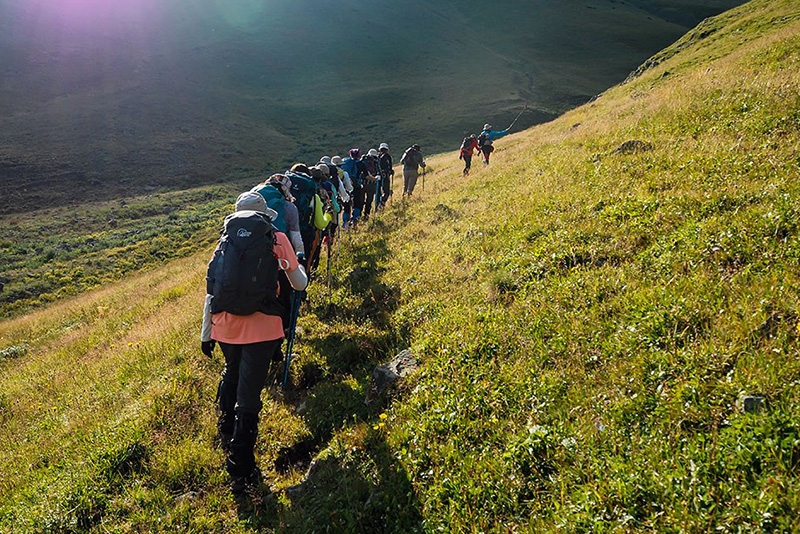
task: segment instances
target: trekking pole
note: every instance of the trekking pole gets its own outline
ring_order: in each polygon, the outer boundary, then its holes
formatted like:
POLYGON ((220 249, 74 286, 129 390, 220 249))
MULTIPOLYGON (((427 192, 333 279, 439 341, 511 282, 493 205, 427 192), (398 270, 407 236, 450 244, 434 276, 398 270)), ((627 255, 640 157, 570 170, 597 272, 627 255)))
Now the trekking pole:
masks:
POLYGON ((381 195, 380 194, 382 187, 382 178, 380 174, 378 174, 378 180, 376 181, 376 185, 375 192, 373 200, 375 208, 375 213, 379 212, 379 207, 381 195))
POLYGON ((423 167, 422 170, 422 190, 424 193, 425 187, 425 181, 426 167, 423 167))
POLYGON ((332 234, 328 236, 327 249, 327 275, 328 297, 328 306, 330 306, 331 302, 332 285, 331 282, 331 259, 332 245, 331 241, 333 238, 333 232, 330 233, 332 234))
POLYGON ((288 383, 290 365, 292 357, 293 346, 299 310, 302 300, 303 291, 300 291, 292 289, 291 308, 290 313, 289 332, 287 340, 286 357, 286 361, 283 381, 281 387, 285 389, 288 383))
POLYGON ((527 109, 527 103, 526 103, 523 109, 515 118, 506 130, 510 130, 520 117, 527 109))

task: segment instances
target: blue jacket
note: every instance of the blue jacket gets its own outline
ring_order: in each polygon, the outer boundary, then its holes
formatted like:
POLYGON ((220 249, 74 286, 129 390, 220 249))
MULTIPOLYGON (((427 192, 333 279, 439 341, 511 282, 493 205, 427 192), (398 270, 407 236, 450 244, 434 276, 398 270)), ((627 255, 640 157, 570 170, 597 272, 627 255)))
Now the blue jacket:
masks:
POLYGON ((491 141, 498 139, 508 134, 508 129, 500 131, 492 130, 483 130, 480 134, 486 136, 487 139, 491 141))

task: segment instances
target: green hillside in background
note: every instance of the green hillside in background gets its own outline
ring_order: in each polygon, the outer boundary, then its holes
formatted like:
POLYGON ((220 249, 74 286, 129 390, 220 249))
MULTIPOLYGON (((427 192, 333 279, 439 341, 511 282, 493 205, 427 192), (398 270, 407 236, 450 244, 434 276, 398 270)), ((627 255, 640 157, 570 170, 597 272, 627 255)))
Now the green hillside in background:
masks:
MULTIPOLYGON (((231 183, 91 204, 75 209, 42 210, 65 232, 61 249, 54 240, 29 255, 52 251, 53 297, 0 322, 0 532, 794 532, 800 530, 800 228, 800 6, 794 0, 755 0, 704 22, 646 61, 632 78, 558 118, 497 141, 492 163, 464 177, 454 152, 428 157, 428 170, 413 199, 394 199, 383 212, 344 236, 331 259, 331 274, 317 277, 301 313, 289 388, 266 390, 257 453, 269 490, 239 502, 228 493, 222 452, 215 446, 214 398, 222 361, 200 355, 198 337, 206 266, 217 230, 238 192, 231 183), (421 367, 381 397, 369 396, 372 370, 407 348, 421 367), (119 270, 116 284, 100 278, 86 282, 93 264, 119 270), (138 227, 149 234, 150 249, 127 241, 138 227), (113 212, 128 214, 112 229, 105 224, 113 212), (86 293, 78 284, 103 286, 86 293)), ((43 217, 20 217, 12 231, 22 235, 42 234, 43 217)), ((17 250, 10 239, 0 250, 17 250)))
POLYGON ((292 163, 361 146, 366 149, 384 141, 398 149, 419 141, 428 153, 456 149, 465 132, 477 130, 487 120, 506 125, 527 102, 532 109, 520 119, 519 127, 549 120, 624 79, 631 70, 707 16, 739 4, 741 0, 685 1, 666 0, 508 1, 494 8, 482 2, 346 0, 332 3, 315 0, 183 1, 7 0, 0 2, 0 189, 0 214, 18 213, 42 207, 133 196, 157 190, 177 190, 281 170, 292 163))

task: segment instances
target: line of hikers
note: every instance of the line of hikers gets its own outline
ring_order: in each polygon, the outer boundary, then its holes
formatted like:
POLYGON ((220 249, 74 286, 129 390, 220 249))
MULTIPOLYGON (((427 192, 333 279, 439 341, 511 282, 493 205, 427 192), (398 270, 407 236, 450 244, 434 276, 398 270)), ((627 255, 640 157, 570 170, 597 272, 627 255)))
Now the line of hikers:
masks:
MULTIPOLYGON (((262 405, 261 396, 271 364, 284 364, 283 386, 287 385, 295 326, 305 290, 317 269, 323 247, 327 247, 328 270, 334 241, 341 231, 356 226, 384 207, 392 195, 394 167, 388 144, 382 143, 362 156, 360 148, 351 148, 345 158, 324 156, 313 166, 298 162, 285 172, 273 174, 237 198, 234 212, 225 218, 222 233, 206 272, 206 295, 201 333, 201 351, 210 358, 217 342, 226 360, 217 392, 218 420, 218 438, 225 453, 231 491, 236 495, 261 487, 261 473, 256 464, 254 454, 262 405), (286 354, 281 350, 284 338, 287 342, 286 354)), ((488 164, 494 140, 506 135, 517 119, 507 129, 497 132, 487 123, 479 136, 471 135, 463 140, 459 157, 465 161, 464 175, 468 174, 474 150, 482 154, 484 164, 488 164)), ((412 196, 421 170, 427 168, 420 146, 413 143, 400 158, 403 170, 403 197, 412 196)))
MULTIPOLYGON (((225 454, 231 490, 236 495, 261 486, 261 473, 256 464, 254 453, 262 404, 261 397, 271 362, 276 365, 285 362, 284 387, 287 382, 295 324, 304 292, 317 269, 322 247, 327 247, 329 268, 333 243, 340 231, 357 225, 385 206, 392 194, 393 163, 388 144, 382 142, 378 149, 370 149, 363 157, 359 148, 350 149, 347 158, 323 156, 316 165, 294 164, 289 171, 274 174, 237 198, 234 212, 225 218, 222 233, 207 270, 205 300, 201 333, 201 351, 210 358, 218 342, 226 361, 217 393, 218 437, 225 454), (284 337, 287 341, 286 356, 281 349, 284 337)), ((403 196, 411 196, 416 186, 419 170, 427 167, 418 144, 414 144, 405 151, 400 161, 403 166, 403 196)))

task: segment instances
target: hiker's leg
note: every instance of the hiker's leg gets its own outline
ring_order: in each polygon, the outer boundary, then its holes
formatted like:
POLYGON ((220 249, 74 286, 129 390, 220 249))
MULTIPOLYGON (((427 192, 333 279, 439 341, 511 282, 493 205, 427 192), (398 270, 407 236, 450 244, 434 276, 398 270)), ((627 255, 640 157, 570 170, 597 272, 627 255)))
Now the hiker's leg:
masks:
POLYGON ((370 216, 371 210, 376 191, 376 187, 374 183, 364 184, 364 205, 362 211, 362 216, 366 219, 370 216))
POLYGON ((217 401, 219 412, 217 425, 219 438, 223 449, 228 449, 234 431, 235 419, 235 409, 239 376, 239 371, 242 352, 241 346, 220 342, 219 344, 225 359, 225 365, 218 388, 217 401))
MULTIPOLYGON (((413 193, 418 177, 418 171, 413 169, 408 169, 408 188, 407 193, 409 196, 413 193)), ((406 171, 404 169, 404 177, 406 171)))
POLYGON ((365 193, 363 184, 354 186, 353 196, 354 194, 353 203, 353 211, 351 221, 354 225, 356 223, 360 216, 362 212, 364 204, 365 196, 364 198, 365 193))
POLYGON ((239 368, 239 381, 237 390, 236 413, 235 426, 227 459, 227 470, 231 477, 249 476, 255 467, 254 451, 258 430, 258 415, 262 407, 261 398, 261 393, 264 386, 270 361, 272 356, 282 340, 276 340, 265 342, 241 345, 241 356, 239 368))
POLYGON ((471 162, 472 156, 470 155, 465 155, 463 158, 465 162, 465 167, 463 173, 464 175, 468 174, 471 166, 471 162))
POLYGON ((382 179, 382 191, 381 204, 385 204, 388 200, 390 195, 390 176, 386 172, 382 179))

